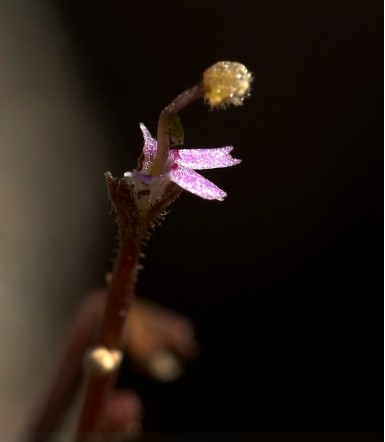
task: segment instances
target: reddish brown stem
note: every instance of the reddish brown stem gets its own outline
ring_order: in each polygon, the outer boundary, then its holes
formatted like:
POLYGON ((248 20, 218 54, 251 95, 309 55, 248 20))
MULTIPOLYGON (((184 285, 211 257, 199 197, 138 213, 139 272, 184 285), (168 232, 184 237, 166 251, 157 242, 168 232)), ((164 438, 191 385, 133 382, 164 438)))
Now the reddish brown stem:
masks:
POLYGON ((140 250, 140 240, 134 240, 122 238, 118 254, 116 258, 109 290, 106 309, 101 328, 99 344, 110 349, 118 349, 121 347, 122 333, 128 312, 133 300, 134 288, 137 275, 140 250))
MULTIPOLYGON (((97 345, 108 348, 110 350, 117 350, 121 349, 122 334, 127 315, 132 302, 137 272, 140 249, 140 245, 138 242, 126 239, 122 239, 116 260, 109 289, 106 308, 97 345)), ((116 372, 100 375, 90 374, 85 395, 78 429, 78 433, 93 433, 98 431, 98 427, 103 419, 105 405, 107 396, 115 381, 116 372)))

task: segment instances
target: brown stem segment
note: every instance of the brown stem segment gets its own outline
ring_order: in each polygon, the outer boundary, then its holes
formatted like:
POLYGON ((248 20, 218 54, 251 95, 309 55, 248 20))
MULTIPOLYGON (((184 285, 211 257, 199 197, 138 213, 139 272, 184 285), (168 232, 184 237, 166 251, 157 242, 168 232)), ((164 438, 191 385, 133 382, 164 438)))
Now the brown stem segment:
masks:
POLYGON ((203 96, 203 85, 202 82, 186 90, 179 95, 161 112, 158 122, 157 133, 157 153, 151 166, 150 175, 161 175, 168 157, 169 145, 169 128, 170 118, 188 105, 195 101, 203 96))
MULTIPOLYGON (((97 346, 107 347, 110 350, 121 350, 122 333, 128 312, 133 299, 134 290, 137 273, 140 250, 140 242, 135 239, 122 238, 118 254, 116 258, 112 278, 109 289, 105 314, 102 323, 99 338, 97 342, 97 346)), ((116 375, 116 371, 104 374, 90 374, 87 385, 78 429, 78 433, 92 433, 97 432, 103 419, 107 396, 114 383, 116 375)))
POLYGON ((118 255, 117 255, 110 285, 106 309, 101 328, 101 332, 99 344, 110 349, 120 349, 123 329, 129 309, 133 300, 134 288, 138 270, 138 264, 140 252, 140 244, 141 240, 138 238, 126 238, 122 237, 120 245, 118 255))

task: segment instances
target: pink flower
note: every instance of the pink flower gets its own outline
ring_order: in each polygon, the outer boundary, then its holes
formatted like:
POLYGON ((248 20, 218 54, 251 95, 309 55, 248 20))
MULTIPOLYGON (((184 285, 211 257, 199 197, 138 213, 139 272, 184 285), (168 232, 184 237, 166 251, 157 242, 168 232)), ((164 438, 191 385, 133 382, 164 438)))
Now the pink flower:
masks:
POLYGON ((155 199, 161 196, 163 188, 171 181, 175 183, 183 189, 208 200, 223 200, 228 194, 194 170, 199 170, 229 167, 240 163, 241 160, 232 158, 230 154, 233 148, 232 146, 208 149, 170 149, 164 172, 161 176, 150 176, 149 172, 157 150, 157 142, 151 135, 144 125, 139 124, 144 136, 144 144, 143 153, 140 159, 138 170, 131 172, 126 172, 124 176, 128 184, 136 187, 138 191, 137 194, 146 192, 146 187, 151 199, 155 199), (138 182, 142 183, 141 184, 138 189, 138 182))

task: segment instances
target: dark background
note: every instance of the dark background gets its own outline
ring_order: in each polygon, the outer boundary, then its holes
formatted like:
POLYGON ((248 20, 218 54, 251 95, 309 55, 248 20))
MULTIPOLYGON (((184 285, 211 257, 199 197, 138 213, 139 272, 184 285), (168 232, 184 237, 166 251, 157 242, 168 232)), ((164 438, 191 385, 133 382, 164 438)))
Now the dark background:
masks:
MULTIPOLYGON (((254 72, 253 94, 243 107, 222 112, 210 112, 199 102, 182 112, 186 147, 235 146, 234 155, 243 159, 241 166, 207 173, 208 177, 229 193, 225 203, 207 202, 185 192, 174 205, 169 216, 150 241, 138 288, 142 294, 193 318, 202 348, 200 357, 188 367, 185 378, 173 384, 157 384, 133 372, 121 377, 121 385, 133 387, 141 394, 145 408, 144 431, 383 431, 383 93, 383 10, 381 1, 341 1, 201 0, 133 2, 124 0, 56 1, 71 31, 85 85, 105 104, 104 124, 110 140, 108 168, 117 176, 134 167, 143 143, 138 124, 143 121, 154 135, 159 111, 180 91, 198 82, 204 69, 219 60, 238 60, 254 72)), ((112 222, 101 257, 110 255, 115 238, 112 222)))

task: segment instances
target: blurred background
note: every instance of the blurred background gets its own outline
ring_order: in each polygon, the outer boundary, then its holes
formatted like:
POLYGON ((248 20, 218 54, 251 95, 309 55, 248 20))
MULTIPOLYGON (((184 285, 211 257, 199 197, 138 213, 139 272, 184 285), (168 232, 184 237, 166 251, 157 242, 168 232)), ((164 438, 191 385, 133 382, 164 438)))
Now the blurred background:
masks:
POLYGON ((209 172, 206 176, 229 193, 225 203, 207 202, 185 192, 173 206, 165 222, 152 236, 138 283, 139 293, 192 319, 202 351, 179 381, 159 384, 132 370, 127 361, 119 385, 135 389, 142 398, 145 411, 143 426, 147 432, 274 431, 383 431, 383 7, 382 1, 337 1, 199 0, 138 2, 89 0, 3 0, 0 4, 0 193, 1 197, 0 310, 0 429, 5 432, 23 431, 54 363, 61 336, 76 306, 88 291, 102 284, 111 267, 116 240, 102 173, 110 169, 116 177, 134 167, 143 144, 138 122, 144 122, 154 135, 159 112, 177 93, 198 82, 204 69, 220 59, 242 61, 255 75, 252 95, 242 108, 211 112, 199 102, 182 112, 187 147, 235 146, 234 155, 244 162, 235 168, 209 172))

